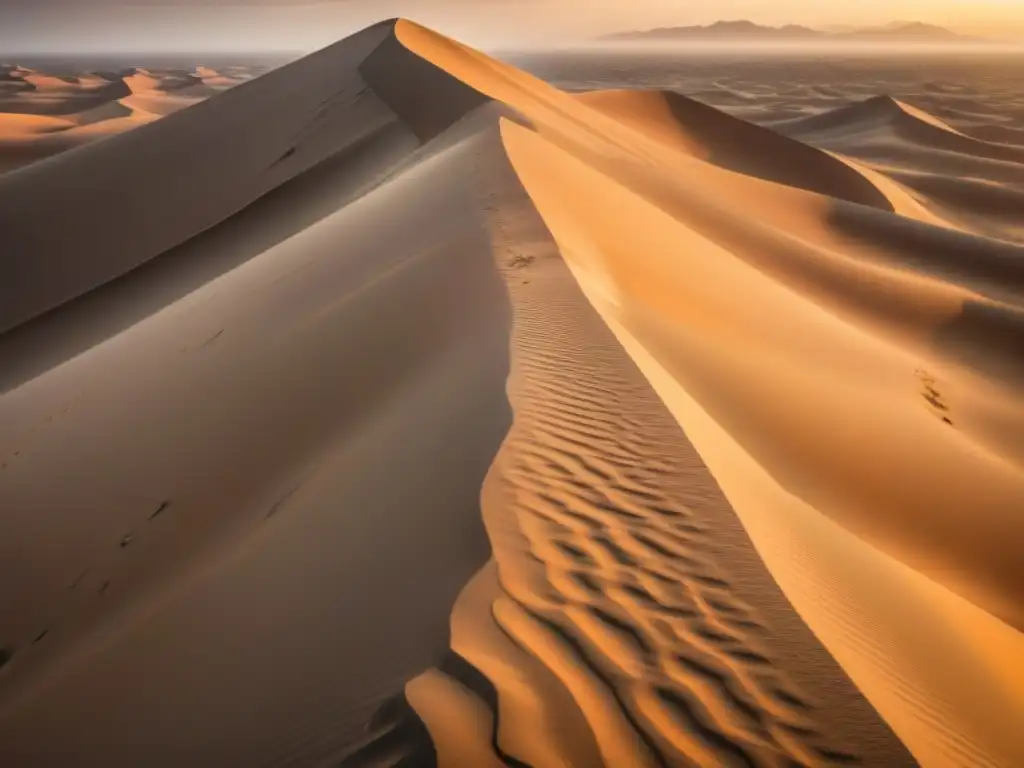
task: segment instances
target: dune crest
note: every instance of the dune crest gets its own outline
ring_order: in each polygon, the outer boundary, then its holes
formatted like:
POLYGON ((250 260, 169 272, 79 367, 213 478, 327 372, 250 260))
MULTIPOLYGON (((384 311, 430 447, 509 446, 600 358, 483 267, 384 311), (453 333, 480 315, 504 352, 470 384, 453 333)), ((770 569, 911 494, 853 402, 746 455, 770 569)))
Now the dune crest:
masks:
POLYGON ((408 20, 383 23, 175 115, 146 108, 218 84, 219 73, 199 69, 171 88, 143 69, 124 77, 131 94, 74 130, 144 117, 149 124, 0 178, 0 227, 13 256, 0 257, 0 387, 0 509, 10 509, 0 541, 3 577, 24 587, 0 601, 0 762, 38 766, 87 757, 99 765, 341 764, 536 765, 897 765, 1014 767, 1023 761, 1024 577, 1021 561, 1024 435, 1024 245, 989 237, 884 169, 884 152, 947 156, 1009 176, 1022 171, 1016 150, 973 138, 888 97, 767 130, 671 92, 571 94, 408 20), (883 137, 881 154, 853 160, 843 150, 883 137), (54 181, 97 178, 103 189, 54 181), (107 738, 128 722, 134 739, 107 738))

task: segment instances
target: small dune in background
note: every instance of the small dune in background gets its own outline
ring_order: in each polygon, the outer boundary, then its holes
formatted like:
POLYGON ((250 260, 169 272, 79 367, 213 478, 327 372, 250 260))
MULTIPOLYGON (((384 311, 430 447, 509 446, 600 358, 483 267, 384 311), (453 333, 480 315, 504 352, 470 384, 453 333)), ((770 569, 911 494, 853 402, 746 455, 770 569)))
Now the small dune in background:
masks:
POLYGON ((19 589, 0 591, 0 765, 293 766, 1017 766, 1024 763, 1024 559, 1024 270, 1024 150, 1011 132, 972 132, 905 100, 875 94, 809 113, 743 119, 758 95, 733 91, 727 108, 667 89, 564 89, 404 19, 383 23, 258 78, 207 68, 59 78, 10 67, 0 81, 4 101, 33 107, 0 115, 0 158, 26 165, 0 178, 0 577, 19 589))
POLYGON ((88 73, 71 76, 57 76, 18 65, 0 65, 0 173, 4 173, 97 139, 117 134, 198 103, 215 94, 251 79, 253 73, 241 66, 222 73, 202 65, 194 70, 132 68, 121 73, 88 73))

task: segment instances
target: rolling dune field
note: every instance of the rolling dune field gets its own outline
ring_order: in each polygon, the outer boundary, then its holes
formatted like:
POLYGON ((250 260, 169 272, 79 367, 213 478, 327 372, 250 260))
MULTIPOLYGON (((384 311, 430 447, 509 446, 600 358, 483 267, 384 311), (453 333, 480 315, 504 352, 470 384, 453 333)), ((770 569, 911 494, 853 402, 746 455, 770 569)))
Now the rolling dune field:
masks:
POLYGON ((684 88, 632 76, 623 61, 493 58, 410 21, 392 19, 268 73, 201 67, 59 77, 11 65, 0 83, 0 262, 0 580, 0 657, 0 764, 18 766, 706 766, 1021 766, 1024 754, 1024 204, 1024 112, 1009 86, 967 93, 940 78, 921 86, 938 110, 901 91, 858 93, 805 76, 696 69, 684 88))

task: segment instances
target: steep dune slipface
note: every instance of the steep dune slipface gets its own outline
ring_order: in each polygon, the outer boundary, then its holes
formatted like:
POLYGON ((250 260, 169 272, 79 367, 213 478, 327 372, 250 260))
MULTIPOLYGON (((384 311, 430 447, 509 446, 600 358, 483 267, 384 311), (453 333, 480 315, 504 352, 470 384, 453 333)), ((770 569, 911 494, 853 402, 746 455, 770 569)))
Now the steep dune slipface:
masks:
POLYGON ((131 118, 134 114, 132 110, 120 101, 112 101, 98 107, 75 114, 71 118, 77 125, 82 126, 127 118, 131 118))
MULTIPOLYGON (((43 766, 86 756, 101 765, 639 765, 1019 765, 1024 704, 1020 501, 1024 496, 1021 247, 987 239, 824 139, 812 147, 667 93, 571 95, 408 21, 381 24, 301 61, 145 127, 0 179, 0 222, 15 247, 1 264, 0 359, 7 364, 0 433, 3 578, 26 587, 0 607, 0 638, 14 650, 0 677, 0 762, 43 766), (103 178, 104 195, 82 185, 53 191, 55 178, 103 178)), ((970 155, 971 139, 899 106, 903 144, 1016 174, 1016 159, 970 155), (954 136, 940 148, 931 129, 954 136)), ((811 132, 863 137, 892 122, 891 106, 874 104, 865 126, 844 133, 835 115, 811 132)))

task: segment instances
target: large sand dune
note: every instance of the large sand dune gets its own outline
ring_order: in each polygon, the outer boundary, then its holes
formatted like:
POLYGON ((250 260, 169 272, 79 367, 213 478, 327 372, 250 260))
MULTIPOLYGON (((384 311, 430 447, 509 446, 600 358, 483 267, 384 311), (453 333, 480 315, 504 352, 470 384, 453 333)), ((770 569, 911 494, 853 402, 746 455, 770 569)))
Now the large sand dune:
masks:
MULTIPOLYGON (((1024 528, 1024 249, 993 221, 909 176, 941 177, 946 160, 1006 192, 1024 170, 1018 147, 964 134, 921 110, 884 98, 766 129, 671 92, 608 91, 573 95, 408 21, 380 23, 325 50, 165 117, 145 104, 177 92, 143 70, 123 77, 131 93, 59 126, 41 119, 18 130, 75 132, 123 119, 147 124, 0 177, 0 579, 18 589, 0 590, 0 765, 401 765, 486 766, 839 765, 1016 766, 1024 762, 1024 568, 1020 545, 1024 528)), ((176 89, 221 88, 220 73, 197 68, 176 89)))

